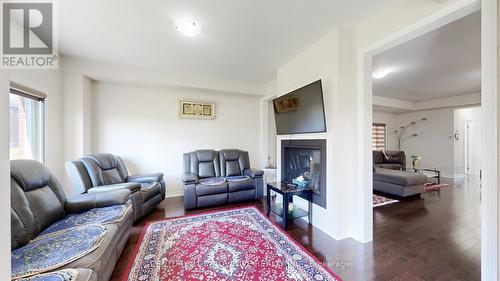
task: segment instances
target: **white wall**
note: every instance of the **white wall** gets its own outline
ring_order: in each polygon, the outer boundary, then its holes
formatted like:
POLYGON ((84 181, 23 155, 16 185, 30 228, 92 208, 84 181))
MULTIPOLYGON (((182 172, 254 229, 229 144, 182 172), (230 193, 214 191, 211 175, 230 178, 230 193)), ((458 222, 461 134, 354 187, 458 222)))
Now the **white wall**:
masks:
MULTIPOLYGON (((353 236, 355 229, 355 222, 352 218, 355 211, 355 194, 353 190, 355 179, 355 141, 356 113, 352 108, 355 104, 355 95, 349 95, 351 83, 354 76, 352 65, 353 56, 352 49, 352 33, 344 30, 335 29, 277 70, 277 94, 282 95, 322 78, 327 129, 327 133, 315 134, 305 134, 293 136, 293 138, 322 139, 327 139, 327 173, 326 177, 327 185, 327 205, 326 209, 314 205, 313 216, 313 224, 335 238, 353 236)), ((289 136, 277 136, 278 168, 281 164, 279 155, 281 140, 289 136)))
POLYGON ((161 171, 166 174, 167 188, 167 196, 177 196, 183 194, 180 180, 183 170, 182 153, 198 149, 217 149, 237 148, 249 151, 252 167, 260 168, 259 125, 259 105, 260 97, 251 95, 221 94, 215 91, 190 89, 181 87, 158 87, 138 86, 107 82, 93 82, 91 103, 92 113, 92 141, 91 152, 109 152, 122 155, 132 173, 161 171), (178 117, 179 102, 182 98, 215 101, 216 105, 216 120, 207 120, 183 119, 178 117))
POLYGON ((443 177, 450 178, 454 178, 454 142, 452 137, 454 128, 454 109, 441 109, 437 110, 420 111, 398 115, 396 119, 396 123, 398 127, 405 126, 411 122, 424 118, 428 118, 428 121, 421 122, 407 130, 406 137, 416 132, 418 137, 410 137, 402 142, 401 149, 405 151, 407 159, 407 165, 411 165, 411 155, 418 155, 422 157, 421 168, 436 168, 441 171, 443 177))
MULTIPOLYGON (((62 109, 63 131, 63 162, 80 158, 84 155, 92 152, 91 143, 92 137, 92 122, 90 98, 91 92, 90 81, 103 81, 130 84, 142 86, 169 87, 174 86, 213 91, 230 95, 253 94, 259 97, 265 93, 265 85, 257 83, 205 77, 173 77, 160 72, 123 65, 106 63, 71 57, 63 56, 60 64, 61 72, 61 90, 64 94, 62 109)), ((67 185, 71 184, 68 177, 64 173, 63 182, 67 185)), ((260 115, 256 122, 260 121, 260 115)), ((258 145, 262 144, 259 140, 258 145)))
POLYGON ((454 111, 454 131, 459 133, 459 140, 454 142, 455 175, 465 175, 466 173, 465 157, 466 135, 466 121, 470 121, 469 130, 469 165, 470 169, 468 173, 470 175, 478 176, 480 173, 482 161, 482 151, 481 132, 482 128, 481 119, 481 107, 473 107, 469 108, 458 109, 454 111))
POLYGON ((276 127, 274 115, 274 109, 272 101, 276 96, 277 86, 277 82, 275 76, 271 81, 267 82, 265 86, 265 96, 261 100, 261 131, 262 151, 261 155, 262 163, 262 167, 266 167, 270 164, 275 167, 277 162, 276 160, 277 156, 276 149, 276 127))
POLYGON ((397 150, 397 140, 395 135, 394 130, 398 129, 398 126, 396 121, 397 117, 397 115, 392 113, 377 111, 373 111, 373 123, 378 123, 385 124, 386 126, 386 149, 389 150, 397 150))
POLYGON ((0 259, 0 280, 10 280, 10 260, 11 262, 10 253, 10 231, 10 175, 9 152, 9 100, 8 96, 9 92, 9 79, 7 71, 0 70, 0 151, 0 186, 2 186, 2 196, 0 196, 0 225, 2 225, 2 231, 0 231, 0 259))

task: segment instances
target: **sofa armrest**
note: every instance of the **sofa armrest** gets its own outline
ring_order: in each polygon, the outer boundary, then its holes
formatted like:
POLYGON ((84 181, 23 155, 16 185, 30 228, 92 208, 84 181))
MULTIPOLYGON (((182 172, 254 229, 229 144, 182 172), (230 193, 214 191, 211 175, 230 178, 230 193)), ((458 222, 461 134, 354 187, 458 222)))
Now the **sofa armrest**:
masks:
POLYGON ((195 184, 185 184, 184 187, 184 207, 186 210, 193 209, 197 207, 197 203, 196 186, 195 184))
POLYGON ((140 191, 141 187, 141 183, 118 183, 120 184, 107 185, 95 187, 91 188, 87 190, 87 193, 94 193, 107 192, 117 190, 128 190, 132 193, 139 191, 140 191))
POLYGON ((162 173, 146 173, 144 174, 139 174, 128 176, 126 180, 128 182, 147 183, 158 182, 160 181, 164 178, 164 174, 162 173))
POLYGON ((86 194, 81 194, 76 196, 72 198, 67 199, 65 205, 65 210, 71 213, 75 213, 80 212, 94 208, 106 207, 109 206, 126 204, 130 195, 130 191, 125 189, 111 191, 98 193, 86 194))
POLYGON ((194 184, 198 183, 199 179, 197 175, 192 173, 185 173, 182 177, 182 181, 185 185, 188 184, 194 184))
POLYGON ((252 178, 254 178, 263 177, 264 173, 262 170, 251 169, 248 169, 244 170, 244 175, 248 176, 252 178))

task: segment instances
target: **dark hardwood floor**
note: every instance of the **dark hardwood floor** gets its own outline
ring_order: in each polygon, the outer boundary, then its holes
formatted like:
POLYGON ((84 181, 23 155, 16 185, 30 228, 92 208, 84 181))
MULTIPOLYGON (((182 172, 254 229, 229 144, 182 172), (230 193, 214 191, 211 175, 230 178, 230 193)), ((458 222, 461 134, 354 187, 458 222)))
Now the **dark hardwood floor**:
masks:
MULTIPOLYGON (((472 179, 465 182, 444 188, 439 192, 430 192, 423 195, 423 199, 401 202, 380 207, 374 209, 374 242, 363 244, 351 239, 335 240, 318 229, 300 221, 290 224, 288 233, 321 260, 326 262, 343 280, 436 280, 440 281, 451 280, 473 281, 480 280, 480 188, 477 180, 472 179)), ((144 225, 149 221, 184 215, 182 197, 167 199, 152 213, 133 226, 130 238, 115 268, 111 280, 120 280, 144 225)), ((265 208, 265 200, 251 202, 261 209, 265 208)), ((194 213, 208 210, 204 209, 187 213, 194 213)), ((224 206, 233 207, 238 205, 224 206)))

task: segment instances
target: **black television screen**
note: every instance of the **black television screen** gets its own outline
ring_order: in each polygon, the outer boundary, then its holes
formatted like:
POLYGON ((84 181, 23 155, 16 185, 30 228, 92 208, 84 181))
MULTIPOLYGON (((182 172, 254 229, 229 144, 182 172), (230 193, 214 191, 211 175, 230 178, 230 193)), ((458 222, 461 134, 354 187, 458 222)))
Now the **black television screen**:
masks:
POLYGON ((273 100, 276 128, 278 135, 312 133, 326 132, 326 125, 324 109, 322 86, 321 79, 310 84, 293 91, 285 95, 279 97, 273 100))

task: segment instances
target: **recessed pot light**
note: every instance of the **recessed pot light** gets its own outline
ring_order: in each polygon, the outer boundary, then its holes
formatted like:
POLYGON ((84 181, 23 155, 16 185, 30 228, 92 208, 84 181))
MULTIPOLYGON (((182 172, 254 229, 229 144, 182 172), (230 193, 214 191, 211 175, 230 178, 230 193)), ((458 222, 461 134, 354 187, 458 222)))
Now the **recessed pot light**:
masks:
POLYGON ((381 69, 376 71, 375 70, 372 74, 372 77, 376 79, 380 79, 385 77, 391 72, 387 69, 381 69))
POLYGON ((193 37, 199 35, 201 32, 201 26, 199 23, 192 19, 184 18, 180 18, 175 20, 175 28, 182 34, 188 37, 193 37))

